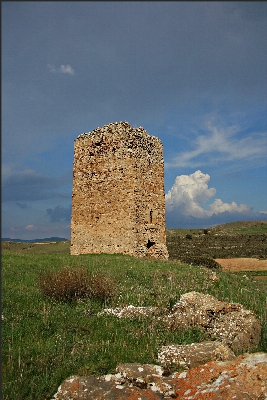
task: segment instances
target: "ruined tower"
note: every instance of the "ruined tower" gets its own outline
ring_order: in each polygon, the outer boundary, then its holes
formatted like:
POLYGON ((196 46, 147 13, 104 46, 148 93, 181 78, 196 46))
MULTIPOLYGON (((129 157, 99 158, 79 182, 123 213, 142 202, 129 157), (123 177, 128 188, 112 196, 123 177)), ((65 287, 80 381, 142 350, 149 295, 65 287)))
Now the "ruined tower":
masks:
POLYGON ((74 154, 71 231, 71 255, 94 253, 121 253, 141 257, 169 258, 166 245, 165 208, 163 151, 162 143, 157 137, 151 136, 142 128, 133 128, 126 122, 109 124, 78 136, 74 143, 74 154))

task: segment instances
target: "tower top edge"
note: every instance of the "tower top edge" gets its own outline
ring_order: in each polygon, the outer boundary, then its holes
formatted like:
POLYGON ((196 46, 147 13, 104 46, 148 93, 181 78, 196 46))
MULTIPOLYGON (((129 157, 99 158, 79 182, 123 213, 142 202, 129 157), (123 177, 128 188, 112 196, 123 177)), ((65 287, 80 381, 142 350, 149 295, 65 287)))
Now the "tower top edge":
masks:
POLYGON ((97 136, 100 134, 111 134, 111 135, 115 133, 120 134, 126 133, 130 136, 140 137, 147 137, 155 139, 160 140, 158 137, 151 135, 148 134, 146 130, 142 127, 141 126, 137 128, 131 126, 128 122, 124 121, 119 121, 121 122, 113 122, 105 125, 101 127, 98 127, 90 132, 85 132, 79 135, 76 140, 79 139, 84 139, 84 138, 97 136))

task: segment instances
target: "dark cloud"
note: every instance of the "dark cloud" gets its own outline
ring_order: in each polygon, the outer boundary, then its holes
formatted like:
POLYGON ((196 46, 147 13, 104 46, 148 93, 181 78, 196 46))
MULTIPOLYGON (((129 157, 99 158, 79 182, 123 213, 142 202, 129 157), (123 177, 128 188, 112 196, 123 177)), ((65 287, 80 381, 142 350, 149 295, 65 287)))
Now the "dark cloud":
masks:
POLYGON ((14 201, 18 205, 25 201, 30 201, 43 200, 55 198, 69 198, 71 193, 61 192, 59 191, 59 187, 65 185, 65 177, 61 178, 56 178, 44 176, 31 169, 20 171, 9 171, 3 174, 2 181, 2 201, 7 202, 14 201))
POLYGON ((71 206, 67 207, 68 208, 59 205, 52 209, 50 208, 46 210, 47 215, 50 217, 50 221, 53 222, 62 222, 60 221, 70 222, 71 218, 71 206))
POLYGON ((28 208, 28 205, 23 203, 17 202, 16 203, 16 204, 19 208, 24 209, 28 208))
POLYGON ((228 9, 231 14, 241 15, 239 17, 243 18, 249 22, 250 20, 260 21, 265 19, 267 14, 267 3, 263 1, 264 2, 256 2, 250 1, 248 2, 244 1, 240 2, 236 2, 232 1, 234 2, 226 2, 225 6, 226 10, 228 9))

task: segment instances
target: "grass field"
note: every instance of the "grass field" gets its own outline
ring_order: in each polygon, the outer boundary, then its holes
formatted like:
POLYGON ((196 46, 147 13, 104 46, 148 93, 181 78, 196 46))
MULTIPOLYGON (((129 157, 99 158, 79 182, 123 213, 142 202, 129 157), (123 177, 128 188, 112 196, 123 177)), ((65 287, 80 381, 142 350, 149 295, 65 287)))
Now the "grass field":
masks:
POLYGON ((174 343, 185 344, 203 340, 202 333, 197 329, 170 333, 160 322, 152 318, 141 318, 137 320, 120 320, 110 316, 100 316, 96 315, 106 306, 111 307, 131 305, 142 306, 158 306, 170 309, 180 297, 184 293, 194 290, 213 295, 222 300, 241 303, 247 308, 255 311, 263 326, 262 338, 259 347, 255 350, 267 352, 267 332, 266 281, 256 280, 248 274, 237 273, 233 274, 216 271, 219 281, 211 280, 212 271, 206 268, 185 265, 175 261, 162 261, 142 259, 119 255, 93 255, 69 256, 69 242, 49 244, 32 244, 2 243, 2 373, 3 399, 30 399, 35 400, 50 399, 64 379, 72 375, 106 374, 113 371, 118 363, 127 362, 157 363, 157 356, 160 346, 174 343), (38 281, 41 273, 45 271, 59 271, 66 266, 78 270, 85 269, 92 273, 103 273, 112 283, 114 297, 108 304, 98 299, 83 299, 71 302, 60 302, 47 298, 41 293, 38 281))

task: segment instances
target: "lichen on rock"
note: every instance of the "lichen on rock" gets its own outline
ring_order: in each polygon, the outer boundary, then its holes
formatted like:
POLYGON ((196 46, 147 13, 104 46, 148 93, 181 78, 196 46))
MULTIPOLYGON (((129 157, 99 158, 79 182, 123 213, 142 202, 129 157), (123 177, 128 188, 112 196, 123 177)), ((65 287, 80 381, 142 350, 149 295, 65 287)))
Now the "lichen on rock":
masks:
POLYGON ((176 372, 166 377, 166 371, 158 365, 142 364, 119 364, 115 373, 99 377, 91 376, 80 377, 76 376, 66 379, 60 386, 51 400, 93 400, 97 399, 116 400, 157 400, 161 399, 170 400, 174 398, 188 400, 248 399, 255 400, 260 399, 264 400, 267 396, 267 353, 257 353, 253 354, 244 354, 229 361, 212 361, 181 372, 176 372))

